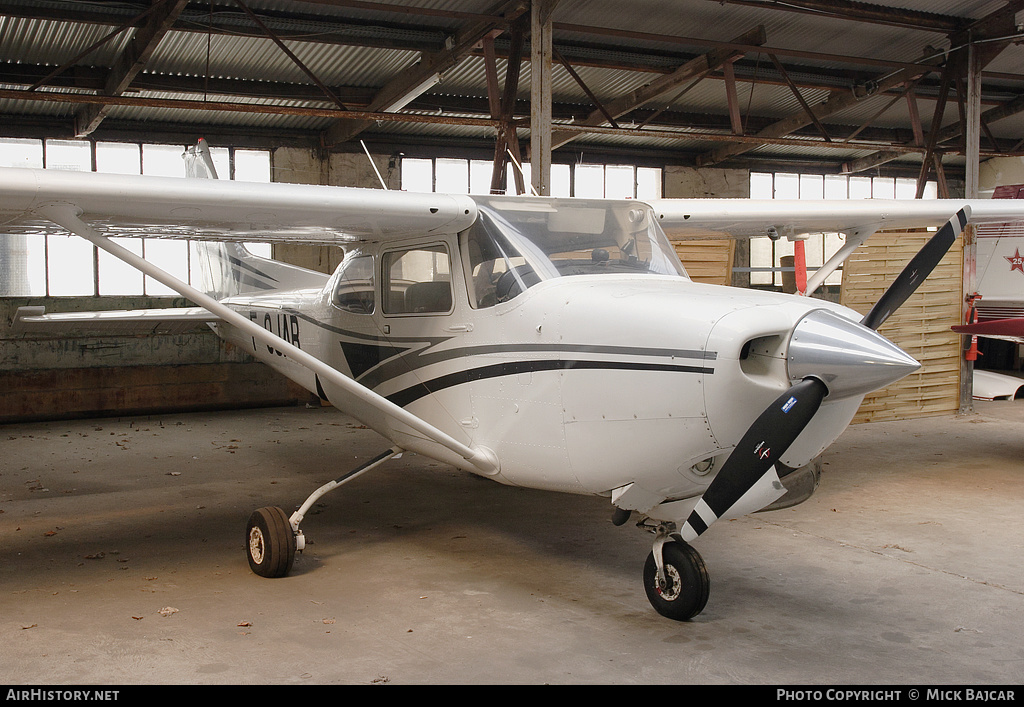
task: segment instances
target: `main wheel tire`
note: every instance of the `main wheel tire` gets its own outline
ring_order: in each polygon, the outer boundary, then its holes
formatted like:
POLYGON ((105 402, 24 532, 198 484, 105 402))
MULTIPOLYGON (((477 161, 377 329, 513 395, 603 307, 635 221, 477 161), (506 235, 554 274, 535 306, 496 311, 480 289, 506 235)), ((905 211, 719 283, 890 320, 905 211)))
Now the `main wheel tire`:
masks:
POLYGON ((662 551, 667 585, 663 588, 659 587, 657 576, 657 565, 652 550, 647 559, 643 573, 644 586, 649 601, 658 613, 668 618, 685 622, 700 613, 705 607, 709 596, 710 584, 708 572, 700 555, 694 548, 683 542, 675 541, 664 543, 662 551))
POLYGON ((288 517, 280 507, 264 507, 253 512, 248 520, 246 537, 247 553, 249 565, 253 572, 262 577, 275 578, 287 575, 293 564, 296 551, 295 537, 288 517))

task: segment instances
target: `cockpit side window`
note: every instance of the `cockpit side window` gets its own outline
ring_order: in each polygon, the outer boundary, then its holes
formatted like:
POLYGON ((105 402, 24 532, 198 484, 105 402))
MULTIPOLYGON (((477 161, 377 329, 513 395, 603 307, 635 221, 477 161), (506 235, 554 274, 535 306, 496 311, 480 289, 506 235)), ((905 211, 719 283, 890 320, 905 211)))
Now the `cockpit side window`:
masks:
POLYGON ((452 311, 453 301, 450 262, 447 247, 442 244, 384 253, 382 265, 383 289, 384 314, 438 314, 452 311))
POLYGON ((348 312, 359 314, 372 314, 375 306, 374 281, 374 260, 372 255, 363 255, 346 259, 339 271, 332 296, 332 304, 348 312))

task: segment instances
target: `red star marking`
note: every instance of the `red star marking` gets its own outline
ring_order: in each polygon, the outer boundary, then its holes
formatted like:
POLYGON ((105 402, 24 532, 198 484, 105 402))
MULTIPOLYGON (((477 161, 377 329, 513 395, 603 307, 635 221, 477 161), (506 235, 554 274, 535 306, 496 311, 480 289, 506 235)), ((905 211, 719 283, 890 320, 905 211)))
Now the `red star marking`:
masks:
POLYGON ((1024 275, 1024 256, 1020 256, 1019 249, 1015 249, 1015 255, 1011 257, 1009 256, 1004 256, 1011 264, 1011 272, 1015 270, 1021 271, 1024 275))

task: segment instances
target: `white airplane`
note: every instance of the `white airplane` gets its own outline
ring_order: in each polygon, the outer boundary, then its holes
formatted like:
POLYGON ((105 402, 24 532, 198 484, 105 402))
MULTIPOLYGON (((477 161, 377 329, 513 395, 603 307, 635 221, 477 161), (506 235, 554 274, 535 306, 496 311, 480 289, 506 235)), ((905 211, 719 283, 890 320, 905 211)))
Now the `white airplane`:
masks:
MULTIPOLYGON (((957 332, 1024 342, 1024 252, 1024 230, 1021 223, 988 223, 977 230, 977 296, 974 306, 976 321, 954 327, 957 332)), ((1024 185, 996 188, 996 194, 1007 194, 993 199, 992 204, 1006 199, 1015 199, 1024 194, 1024 185)))
MULTIPOLYGON (((1019 344, 1024 343, 1024 253, 1024 223, 987 223, 977 229, 976 256, 977 290, 973 297, 967 323, 950 327, 955 331, 973 337, 967 354, 971 360, 978 360, 977 337, 983 337, 1008 341, 1019 344)), ((1024 396, 1024 380, 1016 376, 976 368, 973 372, 974 398, 983 400, 1004 399, 1016 399, 1024 396)), ((1024 194, 1024 185, 1007 185, 996 188, 992 199, 1020 199, 1024 194)))
MULTIPOLYGON (((417 453, 506 484, 608 498, 616 525, 634 515, 655 537, 642 577, 653 608, 667 617, 685 621, 704 609, 709 594, 709 573, 692 543, 716 520, 802 502, 818 484, 813 461, 847 426, 865 395, 910 373, 920 364, 875 331, 932 270, 969 218, 1004 221, 1024 218, 1021 207, 955 201, 757 202, 746 200, 604 200, 402 193, 382 190, 145 177, 3 168, 0 172, 0 231, 12 233, 75 233, 194 301, 197 308, 61 315, 21 311, 14 325, 23 328, 140 327, 151 332, 176 321, 199 321, 377 432, 386 440, 381 455, 317 489, 291 516, 277 507, 256 509, 248 522, 247 558, 255 574, 270 577, 286 575, 305 540, 299 523, 318 497, 404 452, 417 453), (842 231, 860 243, 877 228, 942 227, 867 315, 812 298, 693 283, 664 235, 666 229, 728 232, 740 236, 842 231), (202 289, 180 281, 110 240, 113 236, 186 237, 202 243, 202 289), (238 243, 258 240, 282 243, 328 243, 346 246, 345 259, 330 276, 252 255, 238 243)), ((215 176, 202 144, 192 152, 193 171, 215 176)))

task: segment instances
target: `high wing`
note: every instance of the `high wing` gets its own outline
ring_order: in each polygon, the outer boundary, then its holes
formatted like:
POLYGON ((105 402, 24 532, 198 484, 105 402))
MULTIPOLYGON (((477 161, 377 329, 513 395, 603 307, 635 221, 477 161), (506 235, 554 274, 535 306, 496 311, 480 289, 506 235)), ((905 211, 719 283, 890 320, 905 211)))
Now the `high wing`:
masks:
POLYGON ((111 235, 205 239, 217 241, 336 244, 437 232, 456 232, 469 226, 476 218, 476 205, 469 197, 321 186, 136 176, 29 169, 0 168, 0 230, 6 233, 64 233, 43 212, 55 206, 71 207, 97 230, 111 235))
POLYGON ((836 232, 846 235, 845 244, 808 279, 803 271, 797 274, 801 294, 810 294, 862 244, 879 230, 940 227, 964 205, 970 206, 972 223, 999 223, 1024 220, 1024 207, 1009 200, 885 200, 879 199, 847 200, 660 199, 650 201, 664 230, 674 239, 784 237, 797 242, 797 253, 801 254, 800 241, 811 233, 836 232))
MULTIPOLYGON (((41 214, 48 205, 72 205, 100 232, 115 226, 117 235, 265 242, 335 244, 437 232, 458 232, 476 221, 476 203, 468 196, 387 191, 375 189, 133 176, 30 169, 0 168, 0 225, 6 233, 64 232, 41 214)), ((822 231, 869 235, 879 230, 941 225, 964 204, 965 200, 849 200, 649 199, 664 230, 672 237, 793 237, 822 231)), ((1024 220, 1024 207, 1013 200, 971 200, 973 223, 995 223, 1024 220)))
POLYGON ((926 200, 764 200, 742 199, 660 199, 647 202, 653 207, 664 230, 672 236, 682 238, 716 238, 728 236, 740 238, 763 236, 792 238, 812 233, 837 232, 848 234, 873 233, 881 230, 932 227, 941 226, 967 202, 971 206, 972 223, 996 223, 1024 220, 1024 206, 1005 200, 966 200, 948 199, 926 200))
MULTIPOLYGON (((60 204, 72 206, 99 231, 116 228, 116 235, 266 242, 336 244, 437 232, 458 232, 476 221, 476 203, 469 196, 402 192, 375 189, 133 176, 30 169, 0 168, 0 225, 6 233, 63 232, 41 213, 45 208, 60 204)), ((672 237, 793 237, 821 231, 868 235, 882 229, 940 226, 966 202, 962 200, 849 200, 649 199, 663 229, 672 237)), ((1024 207, 1011 200, 972 200, 973 223, 994 223, 1024 220, 1024 207)))

